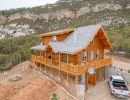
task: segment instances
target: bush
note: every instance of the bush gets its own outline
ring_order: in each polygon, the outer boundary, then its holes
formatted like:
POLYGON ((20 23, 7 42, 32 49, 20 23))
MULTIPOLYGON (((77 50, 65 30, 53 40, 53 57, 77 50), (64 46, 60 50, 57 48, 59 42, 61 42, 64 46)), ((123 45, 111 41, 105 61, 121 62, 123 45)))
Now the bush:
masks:
POLYGON ((128 73, 130 73, 130 70, 128 70, 128 73))
POLYGON ((57 95, 55 92, 53 94, 52 92, 51 99, 52 100, 58 100, 57 95))

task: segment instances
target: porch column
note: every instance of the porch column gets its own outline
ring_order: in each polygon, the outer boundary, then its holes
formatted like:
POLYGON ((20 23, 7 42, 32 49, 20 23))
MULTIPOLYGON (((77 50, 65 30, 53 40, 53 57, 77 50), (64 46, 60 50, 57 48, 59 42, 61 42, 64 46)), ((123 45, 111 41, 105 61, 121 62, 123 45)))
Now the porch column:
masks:
POLYGON ((59 79, 61 79, 61 61, 60 58, 61 60, 61 55, 59 51, 59 79))
POLYGON ((88 74, 86 74, 86 90, 88 90, 88 74))
POLYGON ((46 67, 47 62, 46 55, 46 50, 45 52, 45 72, 47 72, 47 67, 46 69, 47 65, 46 67))
POLYGON ((51 52, 51 73, 53 76, 53 66, 52 55, 52 50, 51 52))
POLYGON ((75 80, 77 85, 79 81, 79 75, 78 77, 79 73, 79 68, 78 67, 80 66, 76 65, 76 79, 75 80))
POLYGON ((68 81, 68 73, 69 65, 68 67, 69 62, 68 57, 68 52, 67 55, 67 71, 66 75, 67 73, 66 78, 67 83, 68 81))
POLYGON ((104 80, 106 80, 106 66, 104 66, 104 80))

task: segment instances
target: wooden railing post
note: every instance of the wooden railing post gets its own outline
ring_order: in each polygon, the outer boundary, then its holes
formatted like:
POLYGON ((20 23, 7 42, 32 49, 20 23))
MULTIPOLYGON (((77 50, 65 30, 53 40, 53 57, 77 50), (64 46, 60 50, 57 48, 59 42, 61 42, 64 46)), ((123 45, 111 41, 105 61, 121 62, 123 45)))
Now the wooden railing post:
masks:
POLYGON ((104 66, 104 80, 106 80, 106 66, 104 66))
POLYGON ((77 85, 78 83, 78 79, 79 71, 79 67, 77 63, 76 68, 76 81, 75 79, 76 83, 77 85))
POLYGON ((68 65, 69 61, 68 57, 69 59, 68 54, 67 52, 67 70, 65 71, 67 71, 66 75, 67 73, 66 78, 67 83, 68 81, 68 70, 69 68, 68 69, 69 65, 68 67, 69 63, 68 65))
POLYGON ((53 67, 52 62, 53 64, 52 54, 52 50, 51 52, 51 74, 53 74, 53 67))
POLYGON ((60 58, 61 60, 61 55, 59 51, 59 79, 61 79, 61 61, 60 58))
POLYGON ((46 50, 45 52, 45 73, 47 70, 46 66, 47 67, 46 65, 47 63, 46 54, 46 50))

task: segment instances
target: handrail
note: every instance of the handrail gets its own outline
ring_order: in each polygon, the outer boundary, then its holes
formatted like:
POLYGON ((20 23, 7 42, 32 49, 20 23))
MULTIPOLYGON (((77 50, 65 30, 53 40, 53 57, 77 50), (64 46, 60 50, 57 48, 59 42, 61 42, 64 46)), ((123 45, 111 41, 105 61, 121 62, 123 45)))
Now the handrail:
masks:
MULTIPOLYGON (((112 62, 112 58, 110 57, 106 57, 103 59, 99 59, 88 62, 86 62, 80 65, 73 65, 69 63, 68 66, 68 70, 67 67, 67 63, 63 62, 60 63, 61 69, 62 70, 67 72, 67 70, 71 73, 77 74, 78 73, 79 74, 86 73, 88 68, 91 66, 92 66, 96 69, 102 66, 106 66, 111 64, 112 62)), ((59 61, 58 60, 54 60, 46 58, 45 58, 42 56, 32 55, 32 61, 35 62, 36 62, 49 65, 50 66, 55 66, 53 67, 58 68, 59 64, 59 61)))

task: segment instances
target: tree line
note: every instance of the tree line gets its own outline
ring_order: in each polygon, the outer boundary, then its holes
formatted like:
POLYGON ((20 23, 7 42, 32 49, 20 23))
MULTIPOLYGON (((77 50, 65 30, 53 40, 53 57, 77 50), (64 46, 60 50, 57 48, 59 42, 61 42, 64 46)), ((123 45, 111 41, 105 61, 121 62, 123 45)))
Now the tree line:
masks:
POLYGON ((0 69, 1 71, 10 69, 13 66, 27 60, 31 58, 31 52, 30 47, 35 46, 33 45, 39 44, 40 40, 40 39, 37 38, 33 35, 26 35, 28 36, 23 36, 15 38, 14 38, 3 40, 0 41, 0 69))

